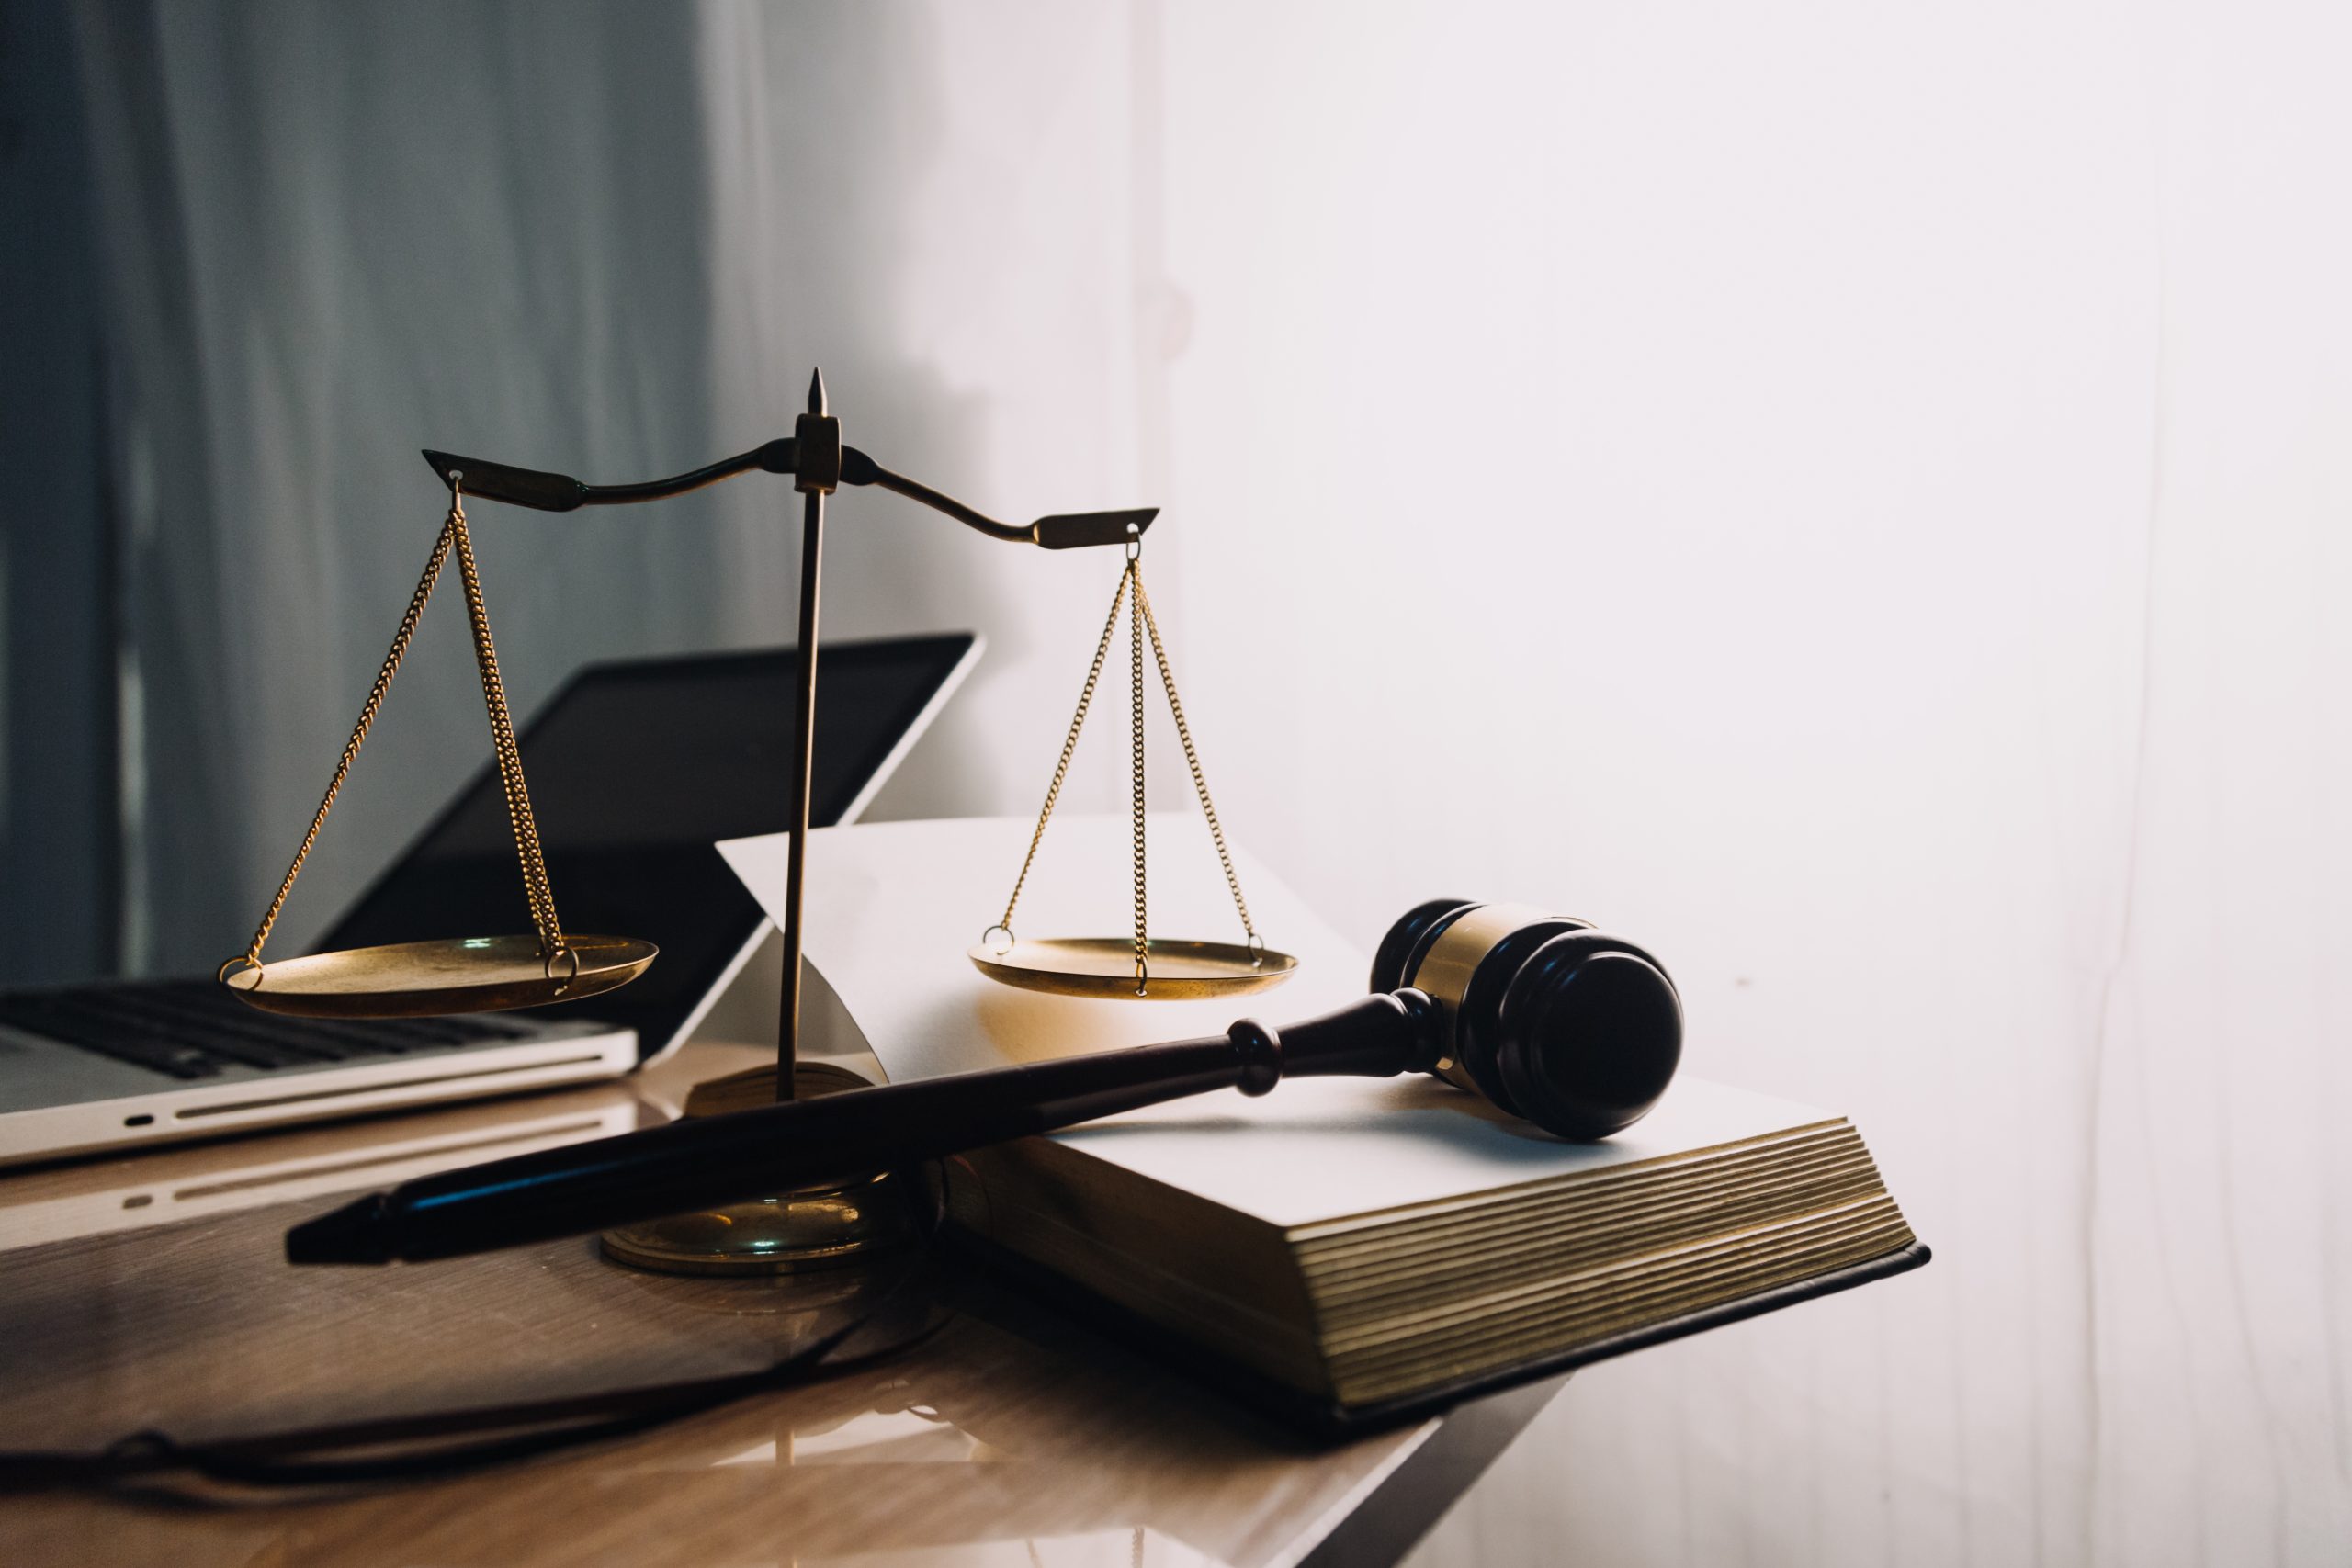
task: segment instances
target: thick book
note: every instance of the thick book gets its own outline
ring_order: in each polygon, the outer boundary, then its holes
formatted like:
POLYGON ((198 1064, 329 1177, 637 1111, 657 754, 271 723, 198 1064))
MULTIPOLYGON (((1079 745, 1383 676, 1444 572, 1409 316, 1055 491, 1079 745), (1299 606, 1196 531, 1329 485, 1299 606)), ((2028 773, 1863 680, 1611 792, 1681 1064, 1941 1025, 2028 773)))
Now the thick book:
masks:
MULTIPOLYGON (((1452 1400, 1903 1269, 1927 1260, 1852 1123, 1829 1112, 1685 1076, 1642 1122, 1598 1144, 1564 1142, 1435 1078, 1287 1080, 1261 1099, 1220 1091, 978 1151, 948 1162, 944 1191, 953 1225, 988 1255, 1077 1289, 1123 1324, 1216 1370, 1234 1390, 1326 1429, 1397 1419, 1452 1400)), ((1250 859, 1234 857, 1262 931, 1301 959, 1300 979, 1248 1004, 1081 1001, 1006 990, 982 978, 964 956, 1025 850, 1029 824, 1007 820, 865 825, 811 835, 808 951, 824 983, 809 1030, 834 1051, 868 1050, 894 1080, 1221 1031, 1233 1017, 1302 1018, 1363 993, 1368 964, 1250 859)), ((1055 823, 1076 844, 1065 863, 1041 863, 1023 897, 1059 936, 1096 909, 1125 913, 1108 881, 1124 870, 1125 819, 1055 823)), ((1152 886, 1171 936, 1209 935, 1222 883, 1159 871, 1152 886)), ((771 897, 781 882, 781 842, 757 839, 721 846, 753 892, 771 897)))
POLYGON ((1859 1134, 1846 1119, 1697 1079, 1679 1082, 1649 1117, 1603 1144, 1568 1145, 1531 1131, 1436 1081, 1317 1079, 1206 1110, 1182 1102, 978 1152, 951 1164, 945 1190, 956 1224, 1285 1390, 1292 1404, 1337 1422, 1413 1411, 1443 1398, 1530 1376, 1737 1313, 1740 1303, 1883 1264, 1886 1272, 1924 1259, 1859 1134))

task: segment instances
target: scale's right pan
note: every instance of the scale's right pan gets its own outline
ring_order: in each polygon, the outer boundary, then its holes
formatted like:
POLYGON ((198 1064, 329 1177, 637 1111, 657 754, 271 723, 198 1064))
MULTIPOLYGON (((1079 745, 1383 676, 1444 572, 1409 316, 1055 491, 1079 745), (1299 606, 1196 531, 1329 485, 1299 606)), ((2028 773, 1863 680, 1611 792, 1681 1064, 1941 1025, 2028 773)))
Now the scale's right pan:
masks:
POLYGON ((1132 1000, 1181 1000, 1241 995, 1271 988, 1291 977, 1298 962, 1289 954, 1232 943, 1153 939, 1147 944, 1148 978, 1138 993, 1132 940, 1123 937, 1029 939, 1001 951, 985 942, 967 950, 971 961, 987 977, 1006 985, 1057 995, 1132 1000))

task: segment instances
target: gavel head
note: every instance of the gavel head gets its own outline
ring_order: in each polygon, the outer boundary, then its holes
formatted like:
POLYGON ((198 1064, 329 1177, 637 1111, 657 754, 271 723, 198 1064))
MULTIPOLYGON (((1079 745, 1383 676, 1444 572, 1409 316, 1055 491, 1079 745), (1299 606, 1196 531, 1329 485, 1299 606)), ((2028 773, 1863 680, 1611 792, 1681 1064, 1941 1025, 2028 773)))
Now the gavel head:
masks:
POLYGON ((1528 906, 1439 899, 1417 907, 1390 928, 1374 957, 1370 985, 1377 992, 1414 987, 1435 998, 1442 1020, 1443 1043, 1438 1076, 1563 1137, 1593 1140, 1621 1130, 1646 1113, 1665 1091, 1679 1061, 1682 1024, 1678 993, 1661 964, 1642 949, 1577 920, 1528 906))

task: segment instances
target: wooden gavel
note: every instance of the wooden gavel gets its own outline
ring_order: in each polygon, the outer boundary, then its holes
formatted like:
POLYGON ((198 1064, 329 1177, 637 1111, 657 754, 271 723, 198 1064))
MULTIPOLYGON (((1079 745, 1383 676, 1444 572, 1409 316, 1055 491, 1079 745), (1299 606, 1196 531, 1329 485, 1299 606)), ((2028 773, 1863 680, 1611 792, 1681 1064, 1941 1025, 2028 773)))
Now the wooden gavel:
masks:
POLYGON ((1221 1035, 866 1089, 671 1124, 422 1178, 292 1228, 286 1243, 292 1262, 377 1262, 451 1257, 597 1230, 729 1202, 853 1172, 908 1165, 1223 1088, 1264 1095, 1285 1077, 1433 1073, 1563 1138, 1599 1139, 1634 1122, 1661 1097, 1679 1062, 1679 998, 1662 965, 1634 944, 1532 907, 1438 900, 1415 908, 1390 929, 1374 955, 1371 995, 1327 1015, 1280 1029, 1243 1019, 1221 1035))

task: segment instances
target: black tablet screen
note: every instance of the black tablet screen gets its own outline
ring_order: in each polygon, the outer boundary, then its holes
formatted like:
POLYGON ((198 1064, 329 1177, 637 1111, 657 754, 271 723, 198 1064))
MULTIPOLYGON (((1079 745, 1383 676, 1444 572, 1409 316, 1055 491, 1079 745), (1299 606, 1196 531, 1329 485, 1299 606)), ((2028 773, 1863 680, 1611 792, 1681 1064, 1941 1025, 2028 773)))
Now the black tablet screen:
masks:
MULTIPOLYGON (((533 1010, 536 1017, 582 1016, 637 1028, 642 1052, 660 1049, 714 985, 764 918, 713 846, 719 840, 786 829, 790 811, 789 762, 797 706, 796 654, 788 649, 597 664, 582 671, 529 721, 519 740, 552 891, 566 931, 650 939, 662 950, 655 964, 633 984, 584 1001, 533 1010)), ((489 765, 326 937, 322 949, 532 929, 498 774, 489 765)), ((973 638, 960 635, 831 645, 821 650, 811 821, 820 827, 839 821, 967 655, 973 638)))

